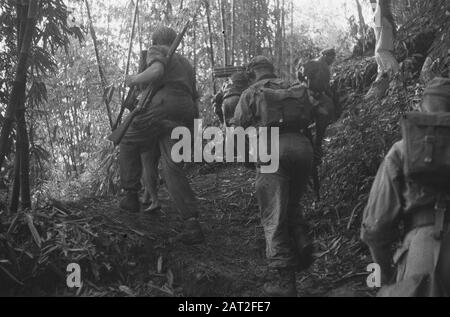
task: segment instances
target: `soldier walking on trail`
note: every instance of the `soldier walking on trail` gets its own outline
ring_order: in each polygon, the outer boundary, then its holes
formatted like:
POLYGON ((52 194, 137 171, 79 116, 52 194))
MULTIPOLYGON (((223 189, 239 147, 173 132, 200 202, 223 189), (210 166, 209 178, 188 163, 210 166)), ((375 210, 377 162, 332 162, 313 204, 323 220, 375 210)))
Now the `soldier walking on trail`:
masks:
POLYGON ((224 86, 220 92, 214 97, 213 105, 216 113, 219 117, 221 123, 228 127, 230 126, 230 122, 234 115, 235 110, 240 98, 241 94, 248 88, 249 84, 249 80, 245 72, 237 72, 231 76, 228 82, 224 84, 224 86))
POLYGON ((161 158, 162 168, 162 175, 175 207, 181 214, 185 222, 185 229, 175 240, 188 244, 195 244, 203 242, 204 238, 198 219, 198 210, 197 201, 181 165, 174 162, 171 156, 172 147, 178 140, 171 140, 171 133, 174 128, 182 126, 193 128, 195 118, 198 118, 197 94, 194 70, 189 61, 181 55, 175 53, 170 62, 166 59, 166 55, 170 46, 176 38, 176 33, 172 28, 163 27, 154 32, 152 39, 153 45, 149 50, 147 61, 147 68, 143 73, 133 76, 129 76, 126 81, 127 86, 146 85, 156 82, 164 83, 163 87, 158 91, 145 112, 138 115, 122 141, 120 148, 120 173, 122 186, 126 193, 126 197, 120 202, 120 208, 125 211, 132 212, 140 212, 138 193, 141 187, 142 166, 141 161, 141 154, 150 151, 154 157, 153 161, 158 162, 161 158))
POLYGON ((314 144, 315 149, 315 153, 319 162, 320 162, 322 155, 322 145, 327 128, 332 122, 337 120, 341 113, 338 95, 333 92, 330 84, 331 80, 331 72, 330 68, 334 63, 336 56, 335 48, 323 50, 320 58, 310 61, 303 65, 299 65, 299 69, 298 78, 300 82, 305 82, 312 93, 317 105, 316 128, 316 136, 314 144))
POLYGON ((276 77, 273 64, 265 57, 259 56, 253 59, 248 68, 256 80, 242 95, 236 110, 232 123, 243 128, 252 127, 280 127, 279 150, 280 167, 275 173, 267 174, 263 173, 261 169, 262 164, 258 164, 256 184, 256 195, 259 206, 266 239, 266 251, 269 268, 274 271, 274 279, 265 285, 264 289, 267 295, 287 297, 297 295, 295 273, 308 268, 312 262, 313 247, 308 236, 308 227, 303 218, 299 202, 306 188, 312 167, 313 161, 313 149, 310 141, 302 132, 310 123, 308 118, 311 112, 312 105, 308 103, 307 89, 303 87, 292 88, 290 83, 276 77), (272 99, 278 101, 274 103, 264 102, 272 99))
POLYGON ((363 219, 361 236, 363 241, 369 246, 373 259, 381 268, 383 288, 378 296, 398 296, 402 297, 415 296, 425 297, 432 296, 450 296, 450 234, 449 230, 450 210, 450 79, 435 78, 425 90, 420 112, 407 114, 402 122, 403 139, 394 145, 382 164, 375 179, 363 219), (392 247, 399 239, 403 242, 393 255, 392 247))

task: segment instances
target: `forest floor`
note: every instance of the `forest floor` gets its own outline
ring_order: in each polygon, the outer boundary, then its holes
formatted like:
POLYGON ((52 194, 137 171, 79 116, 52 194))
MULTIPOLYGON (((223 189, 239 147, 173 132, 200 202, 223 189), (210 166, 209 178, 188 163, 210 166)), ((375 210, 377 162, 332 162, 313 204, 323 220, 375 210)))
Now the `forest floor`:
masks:
MULTIPOLYGON (((160 212, 152 214, 129 214, 118 211, 118 200, 100 199, 85 201, 81 203, 100 214, 113 219, 117 223, 137 234, 144 243, 140 249, 139 263, 131 263, 131 267, 121 279, 126 284, 105 285, 89 283, 89 291, 83 294, 90 296, 184 296, 255 297, 264 296, 262 287, 267 278, 267 271, 265 259, 265 240, 254 195, 254 184, 255 172, 240 165, 216 165, 211 168, 200 168, 190 172, 191 183, 199 198, 201 221, 207 239, 203 245, 188 247, 181 244, 170 244, 169 239, 182 229, 182 221, 177 213, 171 206, 169 196, 163 187, 160 191, 163 207, 160 212)), ((327 296, 370 296, 374 294, 367 288, 365 266, 361 264, 369 261, 361 244, 358 240, 358 232, 342 230, 330 232, 329 227, 337 228, 337 223, 331 224, 326 215, 317 214, 314 210, 313 202, 306 196, 305 201, 306 218, 315 226, 313 231, 317 245, 316 262, 310 270, 297 275, 297 286, 300 297, 327 296)))

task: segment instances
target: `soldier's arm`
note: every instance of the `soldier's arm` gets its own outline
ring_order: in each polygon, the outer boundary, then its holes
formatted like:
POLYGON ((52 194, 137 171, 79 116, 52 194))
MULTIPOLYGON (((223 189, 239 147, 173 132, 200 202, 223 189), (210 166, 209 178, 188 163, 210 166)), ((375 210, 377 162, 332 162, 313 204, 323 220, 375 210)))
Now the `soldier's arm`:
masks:
POLYGON ((403 201, 402 197, 403 177, 401 160, 399 154, 398 143, 394 147, 384 160, 377 174, 370 193, 369 200, 364 212, 361 234, 362 240, 369 246, 374 262, 380 265, 382 272, 382 281, 385 283, 389 281, 393 273, 392 262, 393 254, 392 247, 393 243, 398 239, 400 234, 399 225, 400 220, 403 213, 403 201))
POLYGON ((137 75, 132 76, 128 76, 126 84, 129 86, 143 85, 147 85, 158 81, 161 80, 164 75, 164 65, 160 62, 156 62, 152 63, 145 71, 137 75))
POLYGON ((132 76, 128 76, 126 80, 126 84, 130 86, 139 85, 141 84, 145 86, 159 81, 163 79, 164 73, 167 66, 167 48, 159 46, 153 46, 148 50, 146 65, 147 67, 145 71, 137 75, 132 76))

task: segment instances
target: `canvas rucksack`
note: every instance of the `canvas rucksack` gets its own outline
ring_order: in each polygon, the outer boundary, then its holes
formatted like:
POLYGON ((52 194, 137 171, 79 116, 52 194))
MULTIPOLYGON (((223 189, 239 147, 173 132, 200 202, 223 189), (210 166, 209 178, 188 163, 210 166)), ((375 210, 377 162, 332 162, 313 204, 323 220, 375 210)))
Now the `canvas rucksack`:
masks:
POLYGON ((407 113, 402 120, 402 131, 405 144, 405 154, 404 171, 406 177, 425 186, 429 186, 436 191, 437 197, 434 214, 426 214, 427 217, 422 216, 411 219, 419 219, 412 222, 411 230, 434 222, 434 237, 437 241, 434 247, 434 267, 430 272, 412 276, 397 283, 383 287, 378 295, 380 297, 448 297, 448 287, 442 279, 442 268, 446 269, 443 254, 450 244, 450 234, 447 227, 446 215, 449 211, 448 194, 450 187, 450 114, 438 113, 407 113), (433 219, 430 223, 428 218, 433 219))
POLYGON ((405 144, 405 175, 409 178, 425 185, 433 187, 443 191, 450 189, 450 113, 407 113, 402 120, 402 131, 405 144))
POLYGON ((298 131, 305 129, 312 123, 312 117, 313 105, 310 103, 307 88, 302 86, 296 86, 290 87, 290 85, 280 80, 275 81, 269 81, 261 87, 257 89, 257 111, 256 116, 259 118, 261 126, 268 127, 274 127, 298 129, 298 131))
POLYGON ((325 92, 329 89, 330 81, 330 71, 327 65, 320 61, 315 60, 311 60, 303 65, 301 69, 302 69, 302 73, 304 77, 308 80, 309 84, 309 88, 316 93, 321 93, 325 92))

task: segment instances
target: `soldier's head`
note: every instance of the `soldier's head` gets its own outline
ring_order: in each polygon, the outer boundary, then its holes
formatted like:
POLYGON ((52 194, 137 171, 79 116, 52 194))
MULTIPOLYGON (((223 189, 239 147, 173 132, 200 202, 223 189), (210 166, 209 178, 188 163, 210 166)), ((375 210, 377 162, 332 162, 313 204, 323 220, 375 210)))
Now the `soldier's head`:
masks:
POLYGON ((331 66, 334 62, 336 57, 336 52, 334 48, 329 48, 331 49, 326 49, 321 52, 321 54, 327 64, 331 66))
POLYGON ((250 75, 250 77, 257 79, 265 75, 270 75, 274 74, 275 70, 273 63, 266 57, 264 56, 255 56, 250 62, 247 68, 248 71, 250 75))
POLYGON ((230 78, 231 82, 235 85, 241 87, 248 87, 249 85, 249 79, 246 72, 235 72, 230 78))
POLYGON ((431 81, 425 90, 422 102, 421 107, 422 112, 434 112, 432 113, 441 112, 450 112, 450 79, 446 78, 438 77, 431 81))
POLYGON ((152 44, 156 46, 161 46, 159 45, 167 46, 171 46, 173 42, 174 42, 177 36, 177 35, 176 31, 171 28, 167 27, 160 27, 153 33, 152 38, 152 44))

